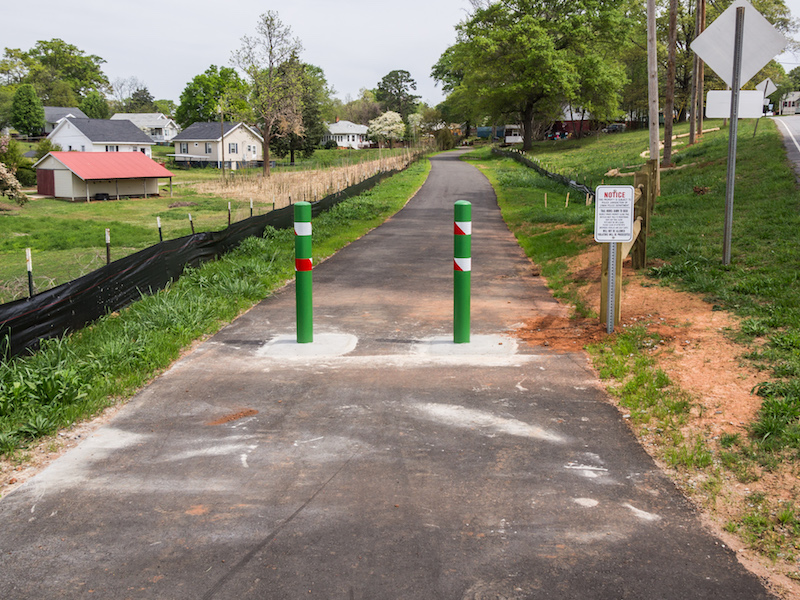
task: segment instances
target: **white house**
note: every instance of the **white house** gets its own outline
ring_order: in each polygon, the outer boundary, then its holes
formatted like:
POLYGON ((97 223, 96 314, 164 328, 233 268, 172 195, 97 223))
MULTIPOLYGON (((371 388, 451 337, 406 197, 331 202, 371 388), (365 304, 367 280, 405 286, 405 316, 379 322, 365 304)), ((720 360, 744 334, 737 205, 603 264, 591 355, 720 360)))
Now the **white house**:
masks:
POLYGON ((779 115, 792 115, 800 113, 800 91, 795 91, 787 94, 781 98, 779 115))
POLYGON ((151 148, 155 143, 129 120, 109 120, 67 117, 60 121, 54 130, 47 136, 50 141, 61 146, 63 151, 98 152, 141 152, 148 157, 152 156, 151 148))
POLYGON ((133 123, 156 143, 169 143, 179 133, 180 129, 174 120, 161 113, 117 113, 112 116, 110 120, 129 120, 133 123))
POLYGON ((357 149, 370 145, 367 138, 368 126, 353 123, 349 121, 341 121, 337 120, 335 123, 327 124, 328 132, 321 140, 322 145, 331 140, 335 141, 340 148, 352 148, 357 149))
POLYGON ((209 163, 219 167, 222 160, 233 168, 237 165, 250 164, 264 159, 262 149, 263 139, 257 131, 243 123, 225 122, 199 122, 191 125, 173 138, 175 153, 170 155, 179 163, 209 163))
POLYGON ((45 116, 45 126, 44 133, 47 134, 51 133, 62 119, 69 117, 74 118, 88 118, 86 114, 78 108, 72 107, 50 107, 44 106, 45 116))

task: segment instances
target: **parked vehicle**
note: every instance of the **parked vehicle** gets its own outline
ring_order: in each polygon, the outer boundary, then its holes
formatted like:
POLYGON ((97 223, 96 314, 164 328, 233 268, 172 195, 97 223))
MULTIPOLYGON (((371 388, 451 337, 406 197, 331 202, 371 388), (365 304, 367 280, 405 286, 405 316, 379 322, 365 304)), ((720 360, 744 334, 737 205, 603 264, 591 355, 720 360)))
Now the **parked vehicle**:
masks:
POLYGON ((612 123, 602 129, 602 133, 609 133, 620 132, 624 131, 626 127, 624 123, 612 123))

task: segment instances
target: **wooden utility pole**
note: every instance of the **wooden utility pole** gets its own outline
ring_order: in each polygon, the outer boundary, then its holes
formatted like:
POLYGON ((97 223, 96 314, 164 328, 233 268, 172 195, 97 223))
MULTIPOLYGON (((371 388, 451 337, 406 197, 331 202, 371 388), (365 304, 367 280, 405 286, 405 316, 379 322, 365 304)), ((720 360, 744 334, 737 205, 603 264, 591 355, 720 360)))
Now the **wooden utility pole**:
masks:
MULTIPOLYGON (((697 111, 698 125, 697 136, 702 137, 703 128, 704 108, 704 61, 697 56, 698 66, 698 74, 697 78, 698 94, 696 107, 697 111)), ((706 0, 698 0, 699 4, 699 27, 697 35, 703 32, 706 27, 706 0)))
POLYGON ((656 11, 655 0, 648 0, 647 5, 648 74, 649 123, 650 159, 656 160, 658 165, 660 140, 659 129, 659 109, 656 36, 656 11))
POLYGON ((225 166, 224 153, 224 112, 220 103, 220 129, 221 133, 220 140, 221 162, 222 176, 223 184, 226 180, 225 166))
MULTIPOLYGON (((694 52, 692 54, 692 73, 690 99, 689 106, 690 120, 689 145, 696 143, 696 135, 698 120, 697 116, 698 96, 698 92, 697 83, 700 57, 694 52)), ((702 0, 696 0, 697 5, 695 11, 695 38, 699 33, 699 17, 700 11, 699 4, 702 0)))
POLYGON ((665 118, 663 166, 667 167, 671 165, 673 122, 676 69, 677 20, 677 0, 670 0, 669 13, 669 26, 668 59, 664 112, 665 118))

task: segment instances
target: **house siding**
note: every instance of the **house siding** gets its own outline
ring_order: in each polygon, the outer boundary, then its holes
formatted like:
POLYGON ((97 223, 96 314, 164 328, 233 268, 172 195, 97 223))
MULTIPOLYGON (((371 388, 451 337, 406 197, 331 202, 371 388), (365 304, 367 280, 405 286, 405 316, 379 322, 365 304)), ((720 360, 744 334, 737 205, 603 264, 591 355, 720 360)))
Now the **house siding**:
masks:
MULTIPOLYGON (((234 131, 225 135, 224 141, 225 145, 224 158, 225 162, 253 161, 262 160, 261 141, 257 138, 246 128, 240 127, 234 131), (237 153, 230 152, 230 144, 237 144, 237 153)), ((208 155, 205 151, 206 141, 196 141, 174 142, 175 154, 191 154, 191 159, 180 156, 175 157, 177 162, 190 160, 217 162, 221 160, 220 144, 219 140, 208 140, 211 145, 212 152, 208 155), (187 144, 187 152, 183 153, 180 149, 181 143, 187 144)))
POLYGON ((152 158, 152 154, 150 146, 142 144, 129 144, 105 142, 100 142, 94 143, 76 127, 67 121, 61 129, 50 137, 51 142, 60 146, 65 151, 106 152, 106 146, 115 146, 119 148, 119 152, 141 151, 150 158, 152 158))

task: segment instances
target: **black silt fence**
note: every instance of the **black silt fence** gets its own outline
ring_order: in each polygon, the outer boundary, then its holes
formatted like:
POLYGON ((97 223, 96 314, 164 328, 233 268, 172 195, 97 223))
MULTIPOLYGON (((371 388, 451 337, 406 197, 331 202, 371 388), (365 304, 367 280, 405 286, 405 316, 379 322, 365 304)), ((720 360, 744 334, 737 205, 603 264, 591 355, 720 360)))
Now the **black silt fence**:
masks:
MULTIPOLYGON (((179 278, 186 266, 195 266, 220 256, 238 246, 244 239, 254 236, 261 237, 268 226, 278 229, 293 227, 293 206, 283 208, 233 223, 225 229, 217 232, 204 232, 162 242, 120 259, 79 278, 27 298, 0 305, 0 341, 5 345, 0 352, 0 358, 9 358, 37 348, 41 340, 61 336, 70 331, 74 331, 111 312, 116 311, 139 299, 144 294, 152 294, 164 288, 170 282, 179 278)), ((314 217, 342 201, 359 195, 397 171, 379 174, 335 194, 326 197, 312 204, 312 213, 314 217)))
POLYGON ((594 200, 596 193, 587 186, 561 174, 551 172, 545 169, 535 161, 531 160, 519 152, 504 151, 492 147, 492 153, 498 155, 516 160, 518 162, 535 170, 542 175, 554 180, 582 193, 587 194, 594 200))

